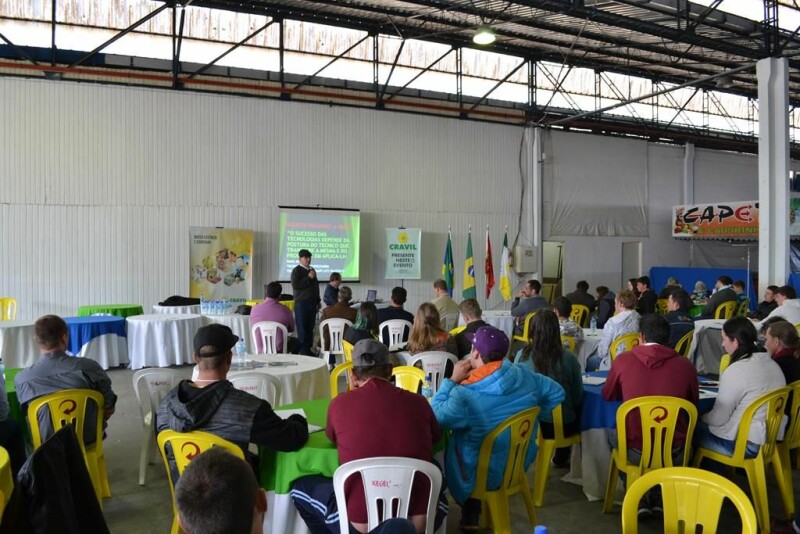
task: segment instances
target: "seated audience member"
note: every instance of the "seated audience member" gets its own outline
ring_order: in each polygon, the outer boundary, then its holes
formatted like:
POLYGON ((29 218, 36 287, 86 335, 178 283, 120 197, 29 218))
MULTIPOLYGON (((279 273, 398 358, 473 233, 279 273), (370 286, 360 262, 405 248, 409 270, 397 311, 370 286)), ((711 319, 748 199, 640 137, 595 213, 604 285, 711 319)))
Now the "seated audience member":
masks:
MULTIPOLYGON (((787 385, 800 379, 800 340, 796 326, 784 320, 779 320, 768 325, 765 332, 765 348, 772 358, 781 369, 787 385)), ((787 406, 787 415, 791 410, 791 398, 787 406)))
POLYGON ((467 355, 471 352, 472 344, 472 339, 476 331, 483 326, 487 326, 486 322, 481 319, 482 311, 476 299, 466 299, 460 303, 459 308, 465 324, 465 329, 457 334, 456 333, 455 339, 458 350, 457 357, 462 357, 467 355))
POLYGON ((779 286, 771 285, 766 288, 764 296, 764 301, 758 304, 758 305, 754 311, 749 313, 748 317, 759 321, 765 319, 778 305, 774 298, 779 286))
MULTIPOLYGON (((523 366, 513 364, 506 358, 510 343, 504 332, 491 326, 484 326, 477 331, 473 339, 473 349, 468 359, 458 362, 451 377, 444 379, 431 404, 437 419, 443 428, 452 430, 446 451, 447 484, 454 500, 462 506, 461 530, 478 531, 481 508, 480 501, 471 498, 475 486, 479 451, 485 437, 502 422, 524 410, 538 406, 542 413, 548 413, 564 400, 564 390, 558 383, 543 375, 531 372, 523 366)), ((496 447, 491 456, 487 483, 490 488, 497 488, 501 484, 509 450, 496 447)), ((536 441, 537 429, 535 424, 531 431, 533 438, 526 453, 524 466, 527 470, 536 457, 536 441)))
MULTIPOLYGON (((414 315, 408 311, 404 310, 403 306, 407 299, 407 291, 402 287, 394 287, 391 292, 390 303, 388 307, 378 309, 378 318, 379 324, 389 320, 398 319, 407 321, 412 324, 414 320, 414 315)), ((382 342, 388 347, 390 344, 388 330, 381 333, 382 342)), ((407 341, 409 332, 407 328, 404 333, 403 340, 407 341)))
POLYGON ((596 289, 597 300, 595 316, 596 315, 597 328, 603 329, 606 323, 613 315, 615 311, 615 303, 616 295, 605 286, 598 286, 596 289))
MULTIPOLYGON (((96 439, 96 418, 97 410, 103 410, 103 429, 107 428, 106 421, 114 414, 117 396, 113 391, 111 380, 99 364, 91 359, 71 356, 66 353, 68 342, 68 327, 61 317, 53 315, 45 315, 37 320, 34 325, 34 336, 40 352, 40 357, 34 364, 17 374, 14 380, 17 397, 23 413, 27 413, 28 404, 35 399, 49 394, 68 389, 88 389, 97 391, 104 396, 104 405, 99 407, 90 402, 88 406, 83 438, 85 446, 93 444, 96 439)), ((43 442, 53 433, 48 412, 44 420, 40 421, 43 442)))
POLYGON ((332 272, 329 277, 329 281, 325 289, 323 297, 323 303, 327 306, 333 306, 338 300, 339 287, 342 282, 341 274, 337 272, 332 272))
MULTIPOLYGON (((284 419, 275 414, 269 403, 243 391, 237 390, 227 379, 232 359, 232 349, 238 340, 229 327, 219 324, 212 324, 199 328, 194 338, 194 358, 198 371, 195 381, 183 380, 164 397, 155 414, 154 427, 157 433, 170 429, 179 432, 187 432, 197 430, 214 434, 239 446, 256 470, 258 459, 248 451, 249 444, 253 443, 270 450, 293 451, 300 449, 308 440, 308 430, 305 418, 296 414, 284 419)), ((171 467, 175 460, 169 458, 171 467)))
POLYGON ((667 299, 672 289, 677 288, 682 288, 682 287, 679 281, 673 277, 669 277, 665 286, 658 295, 658 299, 667 299))
POLYGON ((412 355, 428 351, 441 351, 448 352, 458 357, 458 350, 455 338, 442 328, 436 308, 430 303, 423 303, 418 309, 410 332, 406 350, 412 355))
MULTIPOLYGON (((276 322, 284 325, 289 333, 295 332, 295 320, 293 312, 286 306, 279 302, 282 290, 282 287, 280 283, 273 281, 268 284, 266 290, 266 299, 252 308, 249 320, 251 327, 259 322, 266 321, 276 322)), ((285 351, 294 354, 299 352, 300 345, 298 339, 290 336, 285 351)), ((276 346, 279 352, 284 352, 284 346, 283 333, 279 331, 276 334, 276 346)), ((263 340, 259 337, 256 341, 256 349, 258 353, 264 353, 263 340)))
POLYGON ((587 307, 590 311, 594 310, 595 304, 595 299, 588 293, 589 289, 588 281, 582 280, 576 284, 576 290, 566 295, 566 298, 574 305, 579 304, 587 307))
MULTIPOLYGON (((580 364, 574 354, 562 347, 560 333, 558 329, 559 320, 553 312, 544 309, 534 316, 531 323, 532 336, 528 345, 517 353, 514 361, 527 366, 533 371, 548 377, 559 383, 565 391, 565 398, 561 404, 565 437, 579 433, 578 416, 583 398, 583 388, 580 364)), ((553 417, 551 413, 541 413, 539 418, 543 438, 554 439, 553 417)), ((557 448, 551 463, 557 467, 569 467, 571 447, 557 448)))
MULTIPOLYGON (((666 345, 670 335, 670 328, 666 318, 651 314, 642 317, 640 327, 640 344, 617 356, 612 365, 601 393, 604 399, 610 401, 625 401, 646 396, 669 396, 685 399, 696 405, 699 400, 699 391, 696 371, 691 362, 666 345)), ((641 421, 638 413, 634 412, 626 422, 626 443, 629 462, 636 464, 641 460, 642 442, 641 421)), ((680 462, 686 445, 687 420, 680 417, 676 427, 672 453, 673 462, 680 462)), ((639 517, 662 510, 660 491, 650 490, 639 504, 639 517)), ((617 435, 614 431, 609 440, 613 449, 618 446, 617 435)))
POLYGON ((733 282, 730 277, 723 275, 718 278, 715 286, 716 292, 709 298, 703 311, 699 318, 702 319, 713 319, 715 315, 717 308, 724 303, 732 301, 737 302, 737 295, 731 287, 733 282))
POLYGON ((362 302, 357 313, 353 326, 347 329, 343 337, 344 340, 355 346, 357 342, 363 339, 379 339, 379 331, 378 314, 376 306, 372 303, 368 302, 362 302))
POLYGON ((775 293, 775 300, 778 305, 764 320, 778 317, 782 318, 795 325, 800 323, 800 300, 797 299, 795 289, 791 286, 786 285, 779 288, 775 293))
POLYGON ((518 293, 511 306, 511 313, 516 319, 516 332, 521 334, 525 319, 528 314, 543 309, 551 308, 545 298, 540 295, 541 287, 541 283, 537 280, 533 279, 528 281, 525 285, 518 293))
POLYGON ((695 284, 694 291, 690 295, 690 300, 694 301, 706 299, 710 296, 710 292, 707 288, 706 284, 703 281, 699 280, 695 284))
MULTIPOLYGON (((341 464, 360 459, 387 456, 411 458, 432 462, 434 444, 441 438, 442 432, 430 406, 423 396, 396 387, 390 383, 392 367, 388 348, 377 340, 361 340, 355 346, 353 352, 353 366, 349 376, 351 391, 339 395, 330 402, 325 433, 336 446, 341 464)), ((331 478, 317 475, 298 478, 293 484, 291 495, 298 510, 312 534, 339 534, 338 511, 331 478)), ((427 478, 419 476, 414 480, 408 517, 416 528, 415 532, 421 533, 425 531, 429 489, 427 478)), ((367 510, 361 482, 357 481, 347 487, 347 514, 355 532, 367 532, 367 510)), ((435 527, 439 527, 446 516, 446 498, 442 492, 439 497, 435 527)), ((375 532, 388 533, 383 524, 375 532)))
MULTIPOLYGON (((758 352, 756 330, 752 323, 743 317, 735 317, 726 321, 722 330, 722 345, 726 353, 731 355, 729 367, 720 375, 718 395, 711 411, 700 417, 695 434, 695 444, 725 455, 732 455, 743 414, 750 404, 759 397, 785 386, 786 382, 780 367, 767 352, 758 352)), ((744 457, 751 458, 756 456, 761 445, 765 439, 765 424, 766 412, 760 409, 753 417, 744 457)))
POLYGON ((694 320, 689 314, 689 310, 691 306, 691 302, 687 293, 681 288, 673 288, 670 292, 668 298, 668 311, 665 317, 670 326, 670 332, 669 341, 665 344, 671 348, 675 348, 680 339, 695 328, 694 320))
POLYGON ((572 305, 570 301, 564 297, 559 297, 554 300, 553 311, 556 313, 559 325, 560 333, 562 335, 572 337, 577 340, 583 340, 583 329, 571 319, 572 305))
POLYGON ((598 369, 604 370, 609 369, 611 364, 610 349, 612 343, 620 336, 639 331, 640 316, 634 309, 636 302, 635 295, 629 291, 620 291, 615 300, 615 308, 616 314, 607 321, 602 332, 602 337, 595 354, 587 359, 586 370, 593 370, 598 369))
POLYGON ((655 313, 657 302, 657 295, 650 287, 650 280, 648 276, 643 276, 637 279, 637 288, 639 295, 637 300, 636 311, 641 315, 645 315, 655 313))
POLYGON ((638 278, 633 278, 629 279, 626 286, 627 290, 632 292, 638 301, 638 299, 640 295, 640 293, 638 289, 638 278))
POLYGON ((741 280, 736 280, 731 286, 732 290, 736 293, 737 297, 737 303, 740 303, 747 299, 746 287, 746 283, 741 280))
POLYGON ((432 302, 440 316, 440 319, 444 319, 445 316, 451 316, 459 314, 458 305, 452 298, 445 281, 441 279, 437 279, 433 284, 433 290, 435 297, 432 302))
POLYGON ((175 487, 175 500, 181 532, 192 534, 224 533, 229 534, 261 534, 267 506, 266 493, 259 486, 253 471, 247 463, 221 447, 213 447, 195 457, 184 471, 175 487))
POLYGON ((352 292, 349 286, 341 286, 337 294, 337 302, 323 309, 321 313, 321 320, 324 320, 334 318, 339 318, 347 320, 351 322, 355 322, 357 313, 357 310, 351 307, 352 292))

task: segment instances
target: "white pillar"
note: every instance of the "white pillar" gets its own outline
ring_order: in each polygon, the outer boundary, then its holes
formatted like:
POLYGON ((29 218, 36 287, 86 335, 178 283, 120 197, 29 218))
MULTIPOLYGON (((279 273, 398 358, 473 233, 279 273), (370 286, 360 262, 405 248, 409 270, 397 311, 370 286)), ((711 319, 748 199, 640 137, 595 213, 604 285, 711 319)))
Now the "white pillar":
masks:
POLYGON ((542 132, 541 128, 527 128, 526 132, 534 135, 528 137, 533 149, 528 151, 528 159, 527 163, 528 167, 532 172, 532 179, 530 182, 530 189, 531 195, 530 204, 533 208, 529 211, 532 215, 531 225, 532 229, 531 237, 533 246, 536 247, 537 265, 537 276, 540 280, 543 275, 543 257, 542 234, 543 203, 542 196, 543 167, 542 148, 542 132))
POLYGON ((694 173, 695 145, 692 143, 686 143, 685 148, 683 166, 683 177, 682 204, 694 204, 694 173))
POLYGON ((758 61, 757 68, 759 107, 759 144, 758 159, 759 209, 760 213, 759 232, 759 295, 770 284, 781 286, 787 282, 789 270, 789 143, 788 117, 789 113, 788 84, 788 60, 784 58, 767 58, 758 61))

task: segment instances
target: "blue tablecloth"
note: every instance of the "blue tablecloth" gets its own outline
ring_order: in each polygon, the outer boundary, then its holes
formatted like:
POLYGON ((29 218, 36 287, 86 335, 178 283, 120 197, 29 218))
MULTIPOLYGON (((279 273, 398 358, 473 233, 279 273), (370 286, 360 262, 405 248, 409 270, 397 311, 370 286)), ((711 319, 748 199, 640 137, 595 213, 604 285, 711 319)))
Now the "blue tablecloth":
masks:
POLYGON ((110 316, 88 316, 84 317, 67 317, 64 319, 67 325, 69 333, 68 350, 74 355, 78 355, 81 351, 82 347, 93 339, 106 334, 115 334, 121 337, 126 337, 126 321, 124 317, 110 316))
POLYGON ((668 278, 673 277, 677 279, 688 293, 692 293, 696 282, 700 280, 704 282, 709 290, 713 290, 717 277, 724 275, 729 276, 733 281, 742 280, 747 282, 749 278, 749 309, 754 310, 758 303, 756 289, 749 272, 744 268, 714 268, 692 267, 668 267, 660 266, 651 268, 649 274, 651 285, 655 292, 659 293, 665 285, 668 278))

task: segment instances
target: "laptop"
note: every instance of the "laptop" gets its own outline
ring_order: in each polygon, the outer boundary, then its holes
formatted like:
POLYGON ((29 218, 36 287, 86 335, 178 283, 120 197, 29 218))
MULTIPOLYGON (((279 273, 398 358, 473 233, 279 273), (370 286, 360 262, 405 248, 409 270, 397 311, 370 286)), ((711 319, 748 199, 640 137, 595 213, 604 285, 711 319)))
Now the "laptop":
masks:
POLYGON ((367 290, 367 295, 365 301, 366 302, 374 303, 377 299, 377 290, 372 289, 368 289, 370 290, 367 290))

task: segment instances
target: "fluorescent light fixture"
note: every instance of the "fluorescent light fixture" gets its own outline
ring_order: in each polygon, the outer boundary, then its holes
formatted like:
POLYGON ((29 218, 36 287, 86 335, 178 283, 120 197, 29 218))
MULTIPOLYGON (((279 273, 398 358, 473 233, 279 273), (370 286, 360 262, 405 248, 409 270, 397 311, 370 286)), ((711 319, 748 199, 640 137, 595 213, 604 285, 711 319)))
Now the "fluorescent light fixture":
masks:
POLYGON ((477 30, 475 34, 472 39, 475 44, 482 45, 488 45, 493 43, 496 39, 496 35, 492 28, 488 26, 480 26, 477 30))

